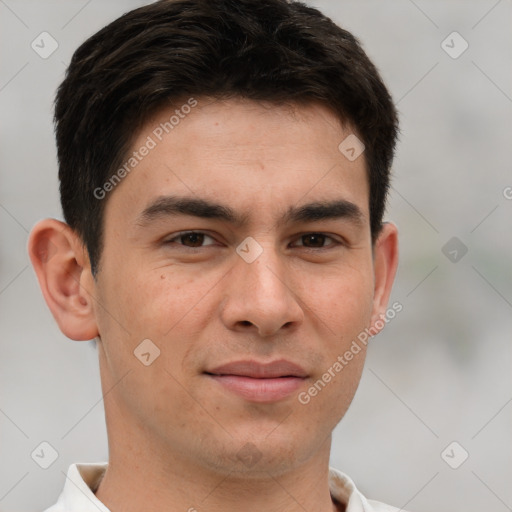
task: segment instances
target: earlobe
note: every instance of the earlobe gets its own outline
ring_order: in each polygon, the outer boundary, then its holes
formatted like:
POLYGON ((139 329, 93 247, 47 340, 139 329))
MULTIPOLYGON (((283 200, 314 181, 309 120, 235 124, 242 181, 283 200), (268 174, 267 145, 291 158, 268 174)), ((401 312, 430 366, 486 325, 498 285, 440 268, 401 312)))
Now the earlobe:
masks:
POLYGON ((81 241, 75 232, 66 224, 55 219, 46 219, 37 223, 30 233, 28 247, 29 255, 40 285, 45 300, 61 330, 66 336, 74 340, 89 340, 97 336, 98 332, 92 305, 92 290, 86 290, 84 284, 90 273, 90 268, 81 241))
POLYGON ((374 289, 373 308, 370 327, 371 331, 375 334, 381 330, 385 324, 386 310, 394 281, 398 264, 398 228, 392 223, 386 222, 383 226, 374 247, 374 289))

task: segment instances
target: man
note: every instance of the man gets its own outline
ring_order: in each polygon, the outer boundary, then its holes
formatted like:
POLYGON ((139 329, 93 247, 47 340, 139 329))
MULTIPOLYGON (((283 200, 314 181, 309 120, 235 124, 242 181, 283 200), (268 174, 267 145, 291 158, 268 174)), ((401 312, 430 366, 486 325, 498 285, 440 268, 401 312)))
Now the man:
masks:
POLYGON ((51 218, 37 223, 30 236, 29 252, 45 298, 63 334, 74 340, 97 339, 109 445, 109 464, 72 464, 61 496, 50 512, 130 511, 387 511, 395 508, 364 498, 347 475, 329 466, 331 433, 346 412, 360 381, 368 338, 383 327, 397 264, 397 228, 382 222, 398 125, 392 101, 376 70, 353 36, 314 9, 284 0, 165 0, 129 12, 91 37, 75 53, 57 95, 55 115, 62 203, 66 224, 51 218))

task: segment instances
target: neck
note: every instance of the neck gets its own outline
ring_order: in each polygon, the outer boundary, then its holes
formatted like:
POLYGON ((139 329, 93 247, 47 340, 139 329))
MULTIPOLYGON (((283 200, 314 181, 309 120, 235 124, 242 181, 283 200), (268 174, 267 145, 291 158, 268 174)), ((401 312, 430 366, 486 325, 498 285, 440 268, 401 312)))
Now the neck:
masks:
POLYGON ((104 396, 104 400, 109 448, 109 465, 95 495, 112 512, 196 512, 200 511, 217 512, 262 512, 303 512, 309 510, 319 512, 337 512, 345 507, 333 504, 329 488, 329 458, 332 438, 330 434, 308 450, 286 437, 259 436, 257 431, 251 433, 257 444, 261 459, 253 466, 237 461, 237 453, 233 454, 233 447, 244 442, 233 437, 222 438, 222 432, 214 431, 211 440, 203 439, 210 433, 205 429, 195 432, 192 425, 183 428, 188 444, 184 442, 176 426, 170 429, 143 416, 134 416, 118 396, 114 384, 107 379, 103 383, 105 389, 113 390, 104 396))
MULTIPOLYGON (((118 437, 116 443, 110 444, 109 465, 96 493, 97 498, 112 512, 134 512, 142 510, 149 512, 197 512, 203 510, 210 512, 259 512, 263 510, 277 512, 302 512, 307 509, 322 512, 336 512, 345 508, 335 506, 330 495, 328 483, 328 456, 330 449, 330 437, 324 444, 321 451, 301 466, 277 476, 263 470, 257 473, 225 474, 213 471, 183 457, 179 454, 155 450, 145 441, 123 445, 118 437)), ((127 439, 125 432, 121 439, 127 439)))

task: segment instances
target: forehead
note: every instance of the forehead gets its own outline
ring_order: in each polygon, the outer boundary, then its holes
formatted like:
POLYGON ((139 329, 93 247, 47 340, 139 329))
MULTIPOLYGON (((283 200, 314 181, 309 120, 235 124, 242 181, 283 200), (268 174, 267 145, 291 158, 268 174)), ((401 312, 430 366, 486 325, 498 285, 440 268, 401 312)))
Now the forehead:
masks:
POLYGON ((359 205, 364 217, 368 216, 368 186, 364 154, 354 160, 349 160, 339 149, 345 138, 354 136, 354 130, 348 125, 343 125, 330 110, 318 103, 304 106, 274 105, 240 99, 218 100, 199 98, 186 100, 181 104, 160 111, 148 121, 138 133, 124 161, 125 176, 116 186, 108 202, 107 210, 122 209, 125 215, 133 219, 157 198, 166 195, 180 195, 195 196, 231 205, 233 209, 247 216, 257 211, 284 210, 301 202, 327 201, 341 198, 359 205))

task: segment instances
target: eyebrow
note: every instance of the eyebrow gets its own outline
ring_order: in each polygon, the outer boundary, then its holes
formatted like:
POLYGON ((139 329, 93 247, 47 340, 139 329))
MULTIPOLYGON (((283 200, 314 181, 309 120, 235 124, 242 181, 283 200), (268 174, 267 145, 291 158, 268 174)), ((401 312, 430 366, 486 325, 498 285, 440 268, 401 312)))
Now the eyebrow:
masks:
MULTIPOLYGON (((210 200, 195 197, 183 196, 160 196, 144 209, 136 220, 136 224, 143 227, 159 219, 181 215, 187 215, 201 218, 221 220, 239 226, 247 224, 249 217, 248 213, 238 213, 230 207, 210 200)), ((316 201, 305 205, 289 207, 287 211, 278 219, 278 224, 310 222, 333 219, 346 219, 359 226, 365 225, 365 217, 362 211, 356 204, 344 199, 326 201, 316 201)))

